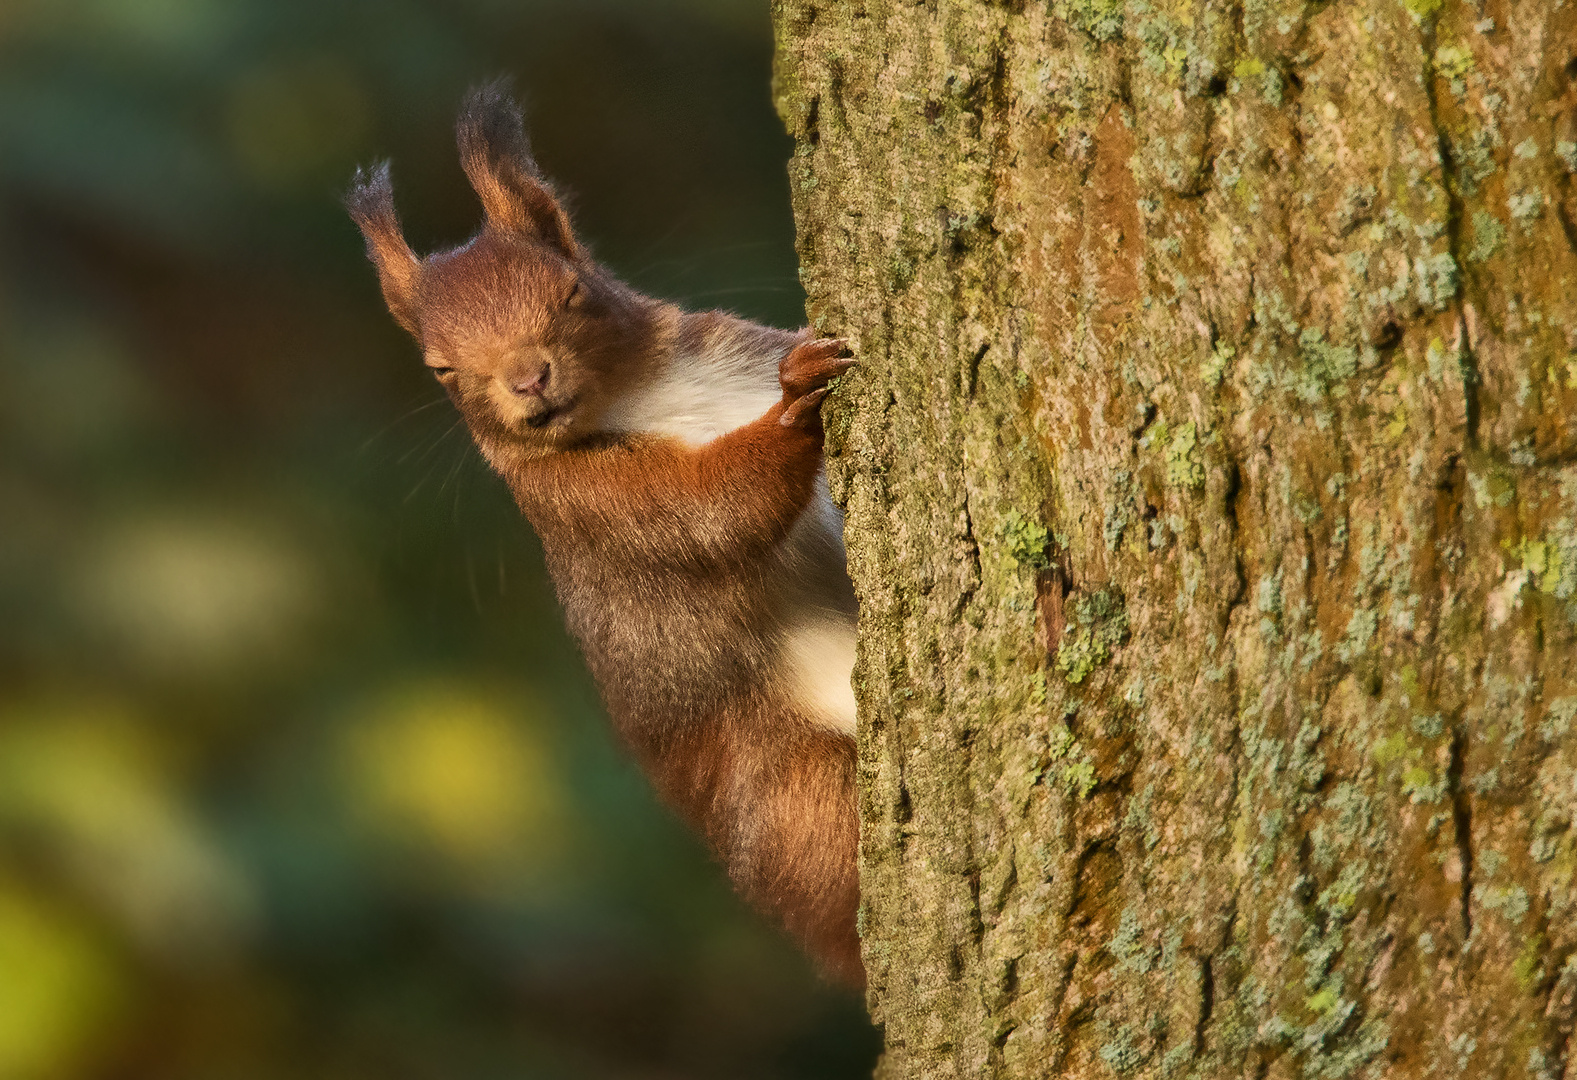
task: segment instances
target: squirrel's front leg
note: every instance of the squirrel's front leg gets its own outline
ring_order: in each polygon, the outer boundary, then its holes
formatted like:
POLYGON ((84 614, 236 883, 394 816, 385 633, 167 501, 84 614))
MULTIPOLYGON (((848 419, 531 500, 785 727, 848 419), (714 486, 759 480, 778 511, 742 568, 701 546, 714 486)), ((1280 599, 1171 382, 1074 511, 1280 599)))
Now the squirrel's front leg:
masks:
POLYGON ((778 363, 782 398, 757 420, 716 438, 693 452, 693 472, 670 490, 689 533, 705 547, 742 555, 779 543, 810 502, 821 465, 823 433, 820 408, 831 380, 853 367, 856 361, 838 356, 847 347, 841 339, 820 339, 800 342, 778 363))

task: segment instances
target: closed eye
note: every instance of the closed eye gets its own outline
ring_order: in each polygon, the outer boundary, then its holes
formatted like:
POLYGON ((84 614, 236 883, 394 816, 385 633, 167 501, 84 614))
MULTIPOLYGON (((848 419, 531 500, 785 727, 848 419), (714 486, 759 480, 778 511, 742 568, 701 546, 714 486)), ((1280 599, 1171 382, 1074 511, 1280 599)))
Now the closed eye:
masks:
POLYGON ((455 369, 449 366, 433 365, 428 365, 430 371, 441 383, 446 377, 455 374, 455 369))

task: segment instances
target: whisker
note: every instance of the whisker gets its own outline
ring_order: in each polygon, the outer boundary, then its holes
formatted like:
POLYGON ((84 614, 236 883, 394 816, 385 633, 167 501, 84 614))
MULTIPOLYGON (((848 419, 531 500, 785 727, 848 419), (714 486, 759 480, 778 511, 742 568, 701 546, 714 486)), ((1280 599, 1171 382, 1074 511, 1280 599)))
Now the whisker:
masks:
POLYGON ((746 285, 691 292, 686 295, 691 299, 699 299, 722 296, 742 294, 786 293, 793 291, 793 286, 785 285, 763 285, 746 285))
MULTIPOLYGON (((780 241, 760 240, 710 246, 692 250, 687 253, 650 259, 639 268, 628 270, 629 276, 640 276, 658 269, 672 266, 687 267, 697 267, 718 256, 748 251, 779 247, 780 241)), ((647 247, 649 251, 672 238, 673 232, 659 241, 655 241, 647 247)))
POLYGON ((454 481, 454 497, 451 510, 452 520, 457 530, 461 527, 461 518, 460 507, 462 494, 465 489, 467 480, 475 476, 472 466, 476 460, 467 447, 457 459, 440 491, 444 490, 450 481, 454 481))
MULTIPOLYGON (((466 447, 456 456, 439 488, 440 493, 446 491, 451 483, 459 477, 469 458, 468 447, 466 447)), ((456 521, 458 521, 458 509, 459 485, 456 484, 456 521)))
POLYGON ((654 251, 660 250, 662 246, 671 242, 686 226, 688 217, 693 216, 687 213, 682 213, 676 217, 668 230, 645 246, 635 257, 649 259, 654 251))
POLYGON ((357 449, 357 454, 363 454, 376 442, 388 434, 395 428, 423 412, 448 401, 448 397, 444 396, 427 401, 410 409, 389 422, 365 440, 357 449))
MULTIPOLYGON (((430 441, 422 451, 418 463, 431 458, 432 455, 442 444, 460 425, 461 421, 458 419, 435 440, 430 441)), ((429 466, 415 485, 402 501, 402 505, 408 503, 433 476, 434 468, 429 466)), ((418 451, 414 448, 400 459, 401 465, 418 451)))
POLYGON ((459 427, 462 422, 461 418, 456 418, 448 427, 435 438, 431 437, 418 443, 410 448, 396 460, 396 464, 404 465, 415 457, 418 465, 427 458, 459 427))

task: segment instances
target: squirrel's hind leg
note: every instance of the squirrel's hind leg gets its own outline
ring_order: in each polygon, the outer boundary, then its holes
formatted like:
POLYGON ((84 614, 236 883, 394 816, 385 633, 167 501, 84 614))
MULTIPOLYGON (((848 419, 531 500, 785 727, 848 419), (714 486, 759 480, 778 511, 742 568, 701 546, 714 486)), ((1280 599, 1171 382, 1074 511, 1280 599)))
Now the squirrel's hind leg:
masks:
POLYGON ((732 827, 716 838, 738 888, 751 903, 777 917, 831 978, 861 988, 865 980, 856 925, 858 901, 858 827, 855 781, 855 744, 847 735, 816 725, 792 710, 751 718, 773 732, 768 739, 752 738, 750 749, 737 758, 729 801, 735 808, 732 827))

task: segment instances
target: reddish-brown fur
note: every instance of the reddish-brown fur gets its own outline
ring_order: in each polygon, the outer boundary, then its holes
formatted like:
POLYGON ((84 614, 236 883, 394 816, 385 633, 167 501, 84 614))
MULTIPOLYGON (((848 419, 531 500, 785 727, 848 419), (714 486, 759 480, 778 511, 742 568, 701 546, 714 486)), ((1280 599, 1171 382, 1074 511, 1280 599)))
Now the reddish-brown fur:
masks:
POLYGON ((579 640, 617 729, 666 801, 707 838, 744 896, 784 924, 833 976, 863 983, 855 923, 857 898, 853 740, 819 723, 785 689, 774 650, 778 613, 789 593, 831 611, 853 611, 840 552, 789 542, 814 497, 821 461, 820 401, 828 381, 850 364, 836 359, 839 344, 748 324, 720 313, 688 314, 633 292, 589 259, 527 151, 517 109, 496 87, 473 94, 459 125, 462 162, 485 207, 487 224, 468 245, 418 261, 401 236, 386 167, 359 179, 347 203, 366 237, 392 314, 414 334, 487 459, 506 481, 542 542, 570 629, 579 640), (693 448, 672 437, 602 431, 598 417, 675 357, 709 349, 778 359, 782 399, 758 418, 693 448))

